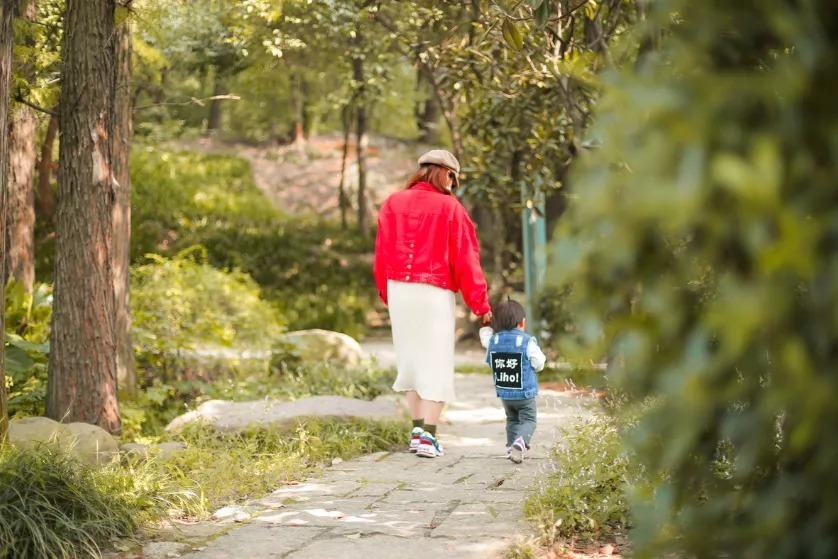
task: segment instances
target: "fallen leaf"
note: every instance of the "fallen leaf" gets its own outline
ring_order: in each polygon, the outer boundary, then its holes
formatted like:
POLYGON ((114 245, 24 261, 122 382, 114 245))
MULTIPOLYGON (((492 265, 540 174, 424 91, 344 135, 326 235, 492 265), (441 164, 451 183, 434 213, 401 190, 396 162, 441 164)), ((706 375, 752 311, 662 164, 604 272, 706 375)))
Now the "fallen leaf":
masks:
POLYGON ((360 539, 361 537, 361 533, 355 533, 357 534, 353 534, 345 535, 346 538, 351 539, 360 539))
POLYGON ((606 544, 601 550, 601 554, 608 556, 612 555, 614 551, 614 546, 611 544, 606 544))

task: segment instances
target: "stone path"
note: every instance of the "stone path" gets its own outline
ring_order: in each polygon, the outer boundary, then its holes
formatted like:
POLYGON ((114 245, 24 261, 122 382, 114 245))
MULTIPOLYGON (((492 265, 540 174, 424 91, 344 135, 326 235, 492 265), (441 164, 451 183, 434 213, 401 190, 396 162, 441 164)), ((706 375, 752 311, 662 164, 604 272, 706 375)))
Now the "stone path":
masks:
MULTIPOLYGON (((456 380, 459 402, 448 407, 439 433, 446 455, 435 459, 422 459, 405 451, 380 453, 331 466, 322 476, 282 488, 246 507, 252 517, 208 543, 160 549, 160 557, 182 557, 192 559, 319 559, 323 558, 374 559, 395 556, 406 559, 432 557, 488 559, 496 555, 511 542, 531 535, 531 528, 522 518, 522 503, 539 470, 547 465, 547 452, 554 442, 555 428, 587 413, 582 402, 560 393, 546 391, 540 396, 539 429, 531 452, 520 466, 505 459, 503 413, 495 397, 488 375, 458 375, 456 380)), ((156 555, 146 547, 145 558, 156 555)), ((234 522, 232 517, 217 524, 234 522)))

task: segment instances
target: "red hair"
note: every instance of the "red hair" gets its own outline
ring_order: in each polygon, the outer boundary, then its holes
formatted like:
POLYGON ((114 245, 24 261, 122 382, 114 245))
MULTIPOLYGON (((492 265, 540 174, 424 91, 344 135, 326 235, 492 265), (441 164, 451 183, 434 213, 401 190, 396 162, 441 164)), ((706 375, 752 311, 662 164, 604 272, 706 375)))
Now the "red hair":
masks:
POLYGON ((406 186, 406 190, 421 182, 429 183, 442 193, 446 194, 450 194, 450 190, 445 186, 448 184, 449 174, 454 172, 445 167, 433 164, 428 164, 422 166, 409 180, 406 186))

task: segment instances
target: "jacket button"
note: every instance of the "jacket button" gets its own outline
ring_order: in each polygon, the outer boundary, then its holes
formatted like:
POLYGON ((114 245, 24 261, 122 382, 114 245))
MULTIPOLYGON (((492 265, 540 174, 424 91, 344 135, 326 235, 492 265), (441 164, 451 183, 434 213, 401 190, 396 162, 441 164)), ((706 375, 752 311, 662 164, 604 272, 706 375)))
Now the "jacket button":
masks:
POLYGON ((410 278, 410 277, 408 274, 406 277, 405 275, 405 280, 409 280, 410 278))
POLYGON ((412 243, 411 242, 409 246, 411 249, 414 248, 414 244, 412 243))
POLYGON ((407 269, 411 269, 412 267, 409 263, 407 266, 407 269))
POLYGON ((409 254, 409 258, 412 259, 414 255, 413 254, 409 254))

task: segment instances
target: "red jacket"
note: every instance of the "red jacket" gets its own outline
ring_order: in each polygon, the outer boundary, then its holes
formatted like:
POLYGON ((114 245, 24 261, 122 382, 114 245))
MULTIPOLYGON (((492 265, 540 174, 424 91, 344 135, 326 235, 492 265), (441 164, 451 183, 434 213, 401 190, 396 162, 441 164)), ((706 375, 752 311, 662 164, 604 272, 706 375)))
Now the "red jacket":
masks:
POLYGON ((397 192, 387 198, 380 210, 373 271, 380 296, 384 304, 388 303, 387 280, 424 283, 455 292, 461 291, 466 303, 476 315, 482 316, 490 311, 486 281, 481 268, 479 248, 474 226, 466 210, 454 196, 441 193, 428 183, 420 182, 409 189, 397 192))

